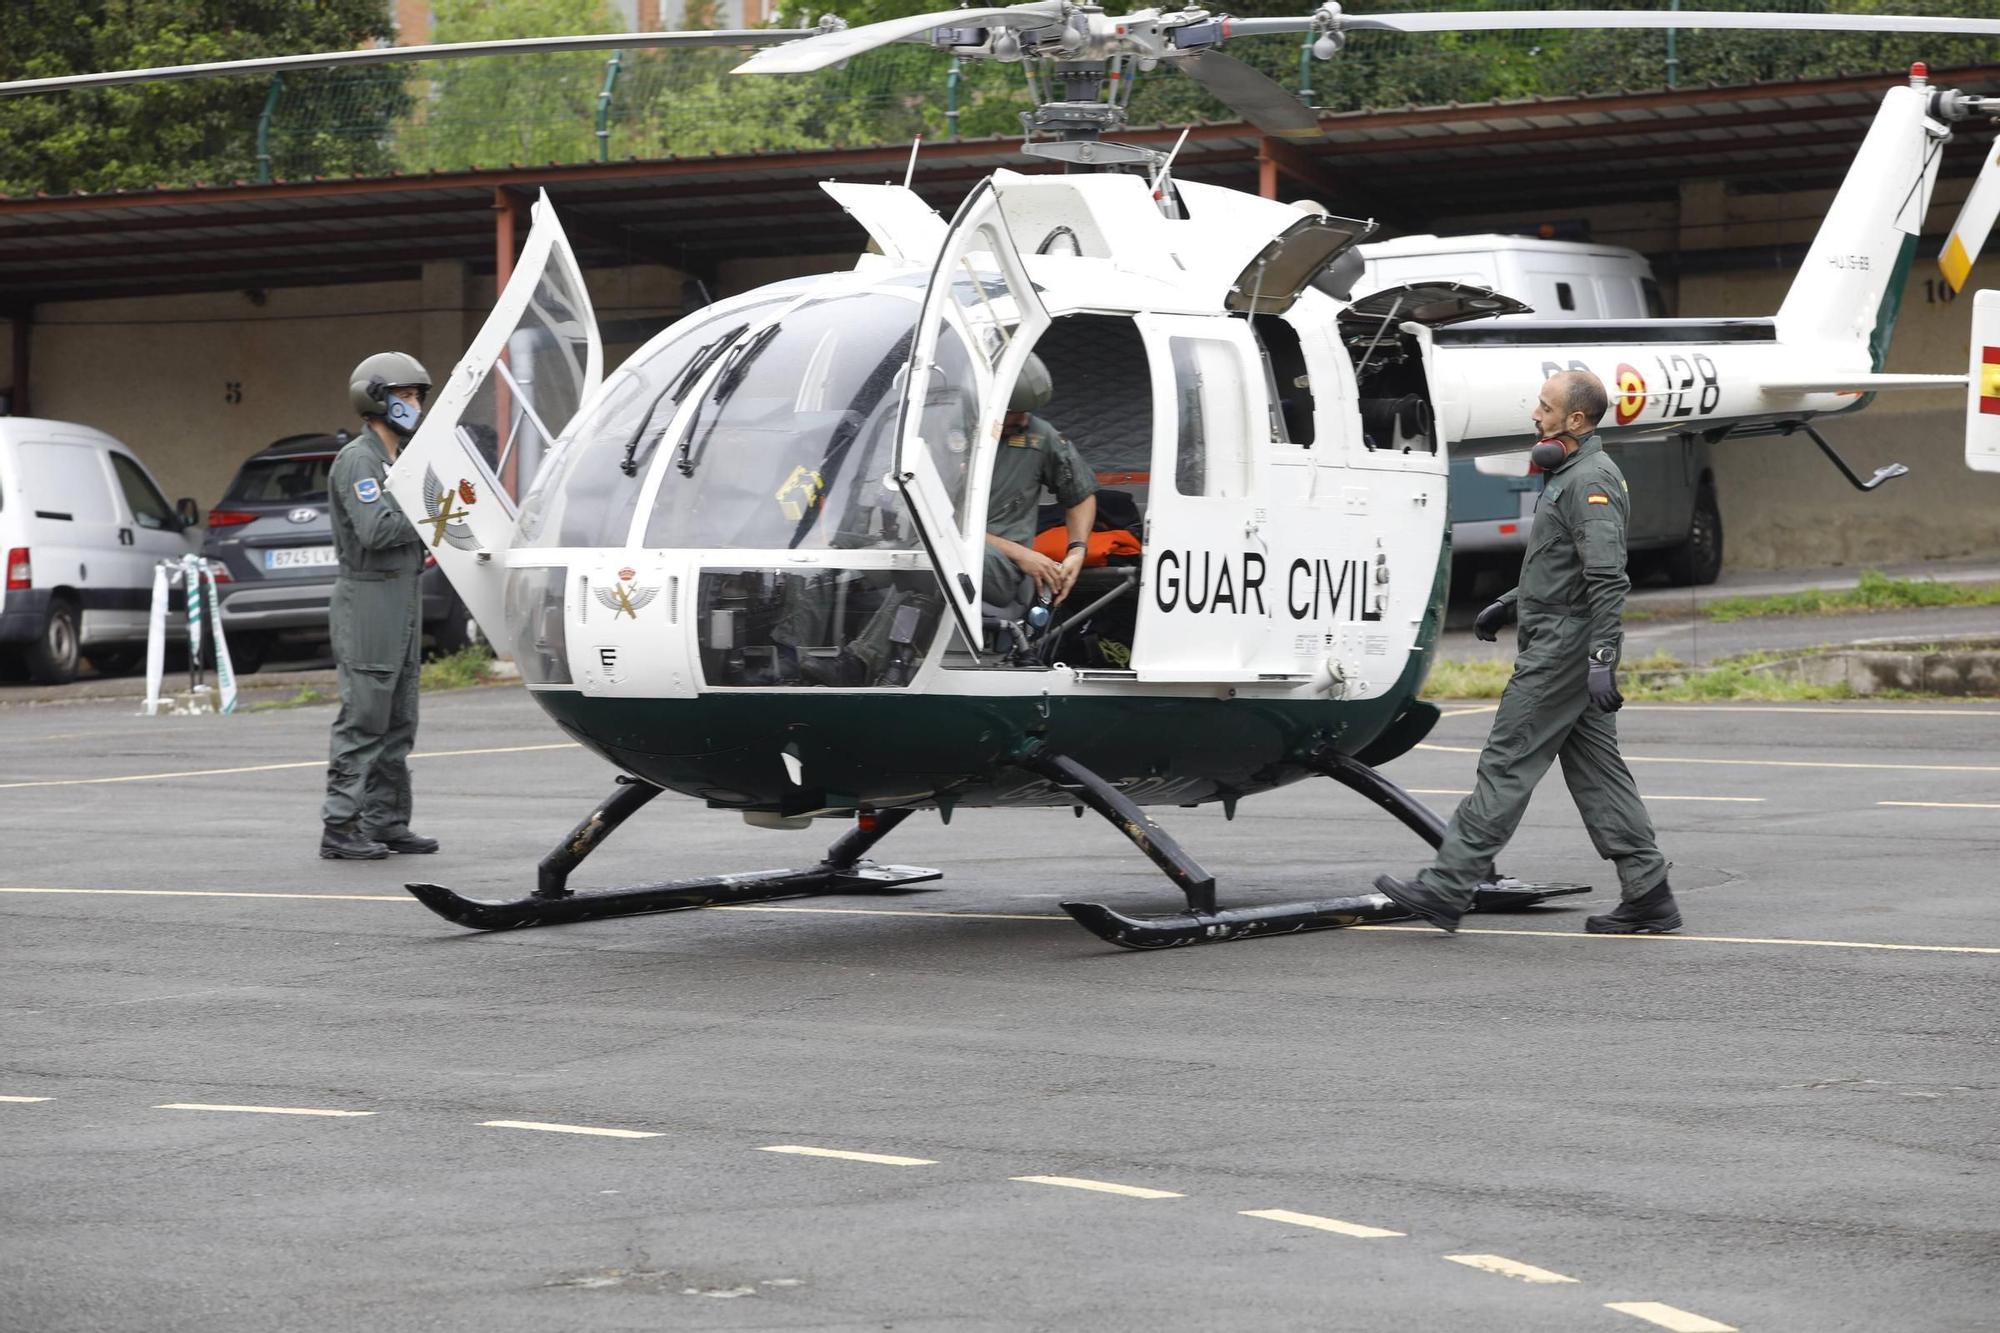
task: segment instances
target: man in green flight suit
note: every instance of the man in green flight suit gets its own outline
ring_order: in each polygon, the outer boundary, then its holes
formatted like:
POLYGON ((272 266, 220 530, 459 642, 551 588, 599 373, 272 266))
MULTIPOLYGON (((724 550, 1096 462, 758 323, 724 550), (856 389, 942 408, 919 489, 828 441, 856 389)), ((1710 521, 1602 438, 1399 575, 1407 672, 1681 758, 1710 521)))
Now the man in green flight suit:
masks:
POLYGON ((1623 705, 1614 676, 1621 648, 1629 497, 1625 481, 1593 430, 1608 406, 1602 381, 1587 371, 1573 370, 1550 377, 1541 389, 1534 420, 1541 437, 1531 456, 1546 476, 1519 585, 1477 616, 1474 633, 1489 643, 1518 610, 1519 654, 1479 761, 1474 790, 1457 806, 1434 862, 1410 882, 1385 874, 1374 881, 1378 891, 1447 932, 1455 931, 1479 884, 1494 878, 1494 858, 1514 833, 1540 778, 1556 758, 1598 854, 1618 866, 1622 904, 1584 922, 1589 933, 1665 933, 1683 925, 1650 820, 1618 747, 1613 714, 1623 705))
POLYGON ((421 576, 425 559, 425 543, 385 486, 386 471, 416 427, 431 380, 423 365, 404 353, 384 351, 361 362, 350 376, 350 400, 368 428, 336 455, 329 476, 329 505, 339 572, 331 606, 331 631, 341 703, 332 728, 320 857, 327 859, 382 859, 392 851, 409 854, 436 852, 439 842, 410 831, 412 796, 406 761, 416 734, 421 641, 421 576))
POLYGON ((1051 423, 1031 413, 1054 398, 1052 380, 1043 360, 1030 352, 1014 385, 990 482, 982 600, 1003 607, 1017 602, 1023 575, 1033 579, 1036 591, 1058 605, 1067 597, 1081 572, 1096 514, 1095 476, 1073 445, 1051 423), (1046 487, 1064 508, 1068 545, 1063 561, 1054 561, 1033 549, 1040 495, 1046 487))

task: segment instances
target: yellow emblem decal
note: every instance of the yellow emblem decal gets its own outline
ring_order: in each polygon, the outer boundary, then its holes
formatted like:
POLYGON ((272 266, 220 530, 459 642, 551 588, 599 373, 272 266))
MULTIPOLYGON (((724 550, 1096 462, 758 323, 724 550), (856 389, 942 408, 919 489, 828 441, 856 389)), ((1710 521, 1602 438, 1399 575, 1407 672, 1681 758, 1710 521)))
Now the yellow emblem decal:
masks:
POLYGON ((808 511, 816 505, 825 485, 823 476, 818 472, 801 465, 796 467, 776 493, 775 497, 787 521, 797 522, 802 520, 808 511))

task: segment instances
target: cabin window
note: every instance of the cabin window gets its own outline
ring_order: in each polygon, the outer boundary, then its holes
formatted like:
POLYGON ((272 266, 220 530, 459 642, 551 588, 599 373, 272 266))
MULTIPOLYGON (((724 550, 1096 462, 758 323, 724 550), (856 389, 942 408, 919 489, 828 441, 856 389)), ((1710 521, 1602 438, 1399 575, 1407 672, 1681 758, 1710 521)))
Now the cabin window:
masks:
POLYGON ((1175 486, 1181 496, 1242 497, 1249 491, 1249 406, 1243 361, 1235 344, 1217 339, 1173 337, 1169 341, 1174 373, 1177 440, 1175 486))
MULTIPOLYGON (((518 523, 519 544, 548 547, 625 546, 649 468, 683 399, 704 368, 771 315, 788 297, 742 305, 681 321, 632 356, 612 376, 586 415, 579 417, 552 465, 545 467, 521 507, 518 523)), ((494 455, 482 448, 491 467, 494 455)))
POLYGON ((1313 444, 1314 416, 1311 388, 1302 347, 1296 331, 1287 320, 1277 315, 1262 314, 1254 317, 1251 323, 1263 357, 1271 406, 1273 440, 1309 447, 1313 444))
POLYGON ((697 633, 703 679, 713 687, 761 687, 901 688, 908 686, 936 632, 943 608, 934 576, 924 571, 743 568, 702 571, 697 602, 697 633))
POLYGON ((508 569, 504 590, 505 621, 512 641, 514 658, 524 685, 566 685, 572 682, 566 647, 565 599, 567 568, 563 566, 521 567, 508 569))
MULTIPOLYGON (((658 548, 849 549, 909 549, 918 543, 897 491, 884 480, 893 467, 893 443, 918 310, 915 301, 885 293, 863 293, 812 301, 730 343, 719 373, 685 405, 679 440, 664 442, 654 467, 660 483, 642 544, 658 548)), ((960 505, 977 397, 961 341, 952 335, 940 341, 933 387, 924 397, 925 434, 941 463, 952 458, 956 471, 945 475, 960 505), (963 426, 960 435, 932 424, 932 413, 963 426)))

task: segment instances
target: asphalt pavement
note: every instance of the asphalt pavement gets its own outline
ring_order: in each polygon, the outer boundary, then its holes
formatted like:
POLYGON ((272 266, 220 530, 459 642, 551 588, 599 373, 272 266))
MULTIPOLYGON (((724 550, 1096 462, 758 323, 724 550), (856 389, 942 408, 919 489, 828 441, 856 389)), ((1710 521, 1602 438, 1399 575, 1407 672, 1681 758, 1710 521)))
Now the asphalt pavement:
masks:
MULTIPOLYGON (((1587 937, 1580 919, 1612 898, 1471 921, 1458 937, 1401 925, 1130 955, 1101 944, 1055 910, 1070 895, 1166 912, 1176 897, 1151 866, 1094 816, 961 810, 949 826, 922 815, 878 849, 885 859, 944 868, 938 891, 687 912, 501 935, 470 935, 427 914, 399 886, 420 877, 496 898, 527 890, 536 860, 611 787, 609 770, 564 739, 517 686, 428 697, 414 766, 420 829, 444 840, 439 856, 331 864, 313 856, 328 708, 145 721, 114 704, 0 708, 0 1328, 12 1330, 986 1330, 1990 1330, 2000 1293, 2000 1058, 1996 1058, 2000 708, 1988 705, 1630 706, 1619 721, 1689 923, 1682 937, 1587 937)), ((1350 792, 1313 782, 1220 810, 1156 812, 1219 877, 1225 904, 1331 896, 1422 860, 1411 835, 1350 792)), ((578 886, 813 862, 839 826, 774 834, 671 795, 653 803, 577 873, 578 886)), ((1612 885, 1552 773, 1502 866, 1521 876, 1612 885)), ((1492 705, 1463 704, 1389 774, 1445 810, 1468 785, 1492 705)))

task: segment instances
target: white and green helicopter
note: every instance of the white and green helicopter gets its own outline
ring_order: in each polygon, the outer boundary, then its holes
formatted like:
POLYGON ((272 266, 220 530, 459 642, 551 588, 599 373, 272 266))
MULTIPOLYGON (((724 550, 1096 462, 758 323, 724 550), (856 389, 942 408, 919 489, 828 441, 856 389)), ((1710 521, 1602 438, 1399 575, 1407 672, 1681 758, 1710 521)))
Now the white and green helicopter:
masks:
MULTIPOLYGON (((1387 920, 1403 913, 1379 893, 1249 907, 1221 907, 1215 879, 1146 810, 1238 800, 1318 774, 1355 790, 1435 846, 1444 821, 1376 770, 1425 738, 1439 711, 1419 698, 1442 622, 1449 564, 1448 458, 1521 449, 1537 387, 1554 370, 1585 366, 1614 388, 1605 437, 1813 435, 1812 421, 1884 391, 1966 384, 1967 376, 1883 374, 1883 359, 1946 139, 1955 123, 2000 110, 2000 102, 1932 88, 1920 73, 1888 92, 1791 290, 1771 319, 1544 322, 1505 294, 1444 282, 1355 295, 1356 245, 1374 226, 1172 177, 1168 156, 1106 139, 1124 119, 1115 74, 1128 62, 1178 64, 1269 134, 1317 134, 1314 118, 1278 85, 1217 49, 1230 36, 1304 31, 1326 59, 1355 31, 1667 26, 2000 33, 2000 22, 1863 16, 1602 12, 1345 15, 1332 3, 1296 20, 1153 10, 1123 16, 1055 1, 790 32, 633 34, 289 58, 1 86, 0 93, 162 77, 505 51, 784 40, 747 60, 743 74, 811 71, 887 42, 922 41, 963 59, 1046 59, 1065 95, 1033 112, 1028 154, 1068 165, 1064 175, 995 171, 945 221, 905 186, 826 184, 874 243, 851 270, 779 282, 702 308, 656 336, 607 378, 583 273, 545 196, 513 276, 388 477, 454 586, 557 726, 619 770, 618 788, 543 859, 535 891, 510 902, 475 901, 437 884, 408 888, 443 917, 474 929, 504 929, 761 899, 897 889, 940 874, 864 858, 913 812, 988 807, 1096 810, 1154 861, 1185 895, 1184 911, 1141 918, 1081 900, 1063 906, 1102 939, 1139 950, 1387 920), (1029 586, 982 586, 989 484, 1015 388, 1032 353, 1054 372, 1055 397, 1035 410, 1070 435, 1099 476, 1101 513, 1125 519, 1130 554, 1088 571, 1061 607, 1036 606, 1029 586), (568 876, 608 834, 665 789, 774 827, 847 824, 822 861, 803 868, 583 891, 568 876), (517 506, 499 479, 508 472, 535 478, 517 506)), ((2000 471, 2000 364, 1982 370, 1982 339, 2000 346, 2000 292, 1976 300, 1967 461, 2000 471)), ((1959 284, 2000 206, 2000 179, 1989 165, 1955 230, 1946 271, 1959 284)), ((1519 908, 1586 888, 1497 878, 1478 898, 1484 910, 1519 908)))

